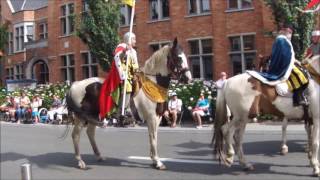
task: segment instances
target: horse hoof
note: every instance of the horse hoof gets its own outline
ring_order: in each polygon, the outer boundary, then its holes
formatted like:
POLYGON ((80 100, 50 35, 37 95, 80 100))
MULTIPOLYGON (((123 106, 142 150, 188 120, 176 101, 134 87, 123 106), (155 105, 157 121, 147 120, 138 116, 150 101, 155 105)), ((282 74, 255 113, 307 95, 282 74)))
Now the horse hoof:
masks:
POLYGON ((246 167, 245 166, 244 171, 254 171, 254 167, 252 165, 250 166, 246 167))
POLYGON ((162 165, 158 167, 155 167, 159 170, 166 170, 167 169, 165 165, 162 165))
POLYGON ((84 162, 79 162, 78 165, 79 169, 86 170, 86 166, 84 162))
POLYGON ((288 154, 288 152, 284 150, 281 150, 280 155, 283 155, 284 156, 288 154))

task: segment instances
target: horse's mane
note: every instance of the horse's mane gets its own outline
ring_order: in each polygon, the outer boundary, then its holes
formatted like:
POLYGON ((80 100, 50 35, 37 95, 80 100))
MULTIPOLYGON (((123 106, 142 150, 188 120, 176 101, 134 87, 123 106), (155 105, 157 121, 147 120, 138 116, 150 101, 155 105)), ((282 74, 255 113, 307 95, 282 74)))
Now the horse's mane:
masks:
POLYGON ((166 65, 167 61, 167 55, 168 55, 170 50, 170 46, 168 45, 167 45, 154 52, 152 55, 145 63, 144 68, 143 66, 142 70, 145 74, 152 75, 160 74, 164 76, 168 75, 168 70, 166 65))

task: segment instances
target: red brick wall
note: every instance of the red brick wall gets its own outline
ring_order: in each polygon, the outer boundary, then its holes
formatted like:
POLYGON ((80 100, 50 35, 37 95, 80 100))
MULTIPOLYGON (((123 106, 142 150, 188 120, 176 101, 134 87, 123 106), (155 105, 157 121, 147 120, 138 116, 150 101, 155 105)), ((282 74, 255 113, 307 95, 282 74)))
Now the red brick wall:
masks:
MULTIPOLYGON (((202 37, 212 37, 213 47, 212 51, 214 55, 212 66, 215 78, 222 71, 226 71, 230 75, 232 69, 228 53, 230 48, 228 35, 235 34, 253 32, 255 33, 257 53, 266 54, 270 53, 273 37, 269 37, 264 34, 265 31, 272 31, 274 27, 272 16, 269 9, 264 6, 261 1, 254 1, 254 9, 248 11, 230 12, 226 12, 227 6, 226 1, 211 0, 211 15, 192 17, 187 17, 187 1, 177 0, 170 0, 170 20, 153 22, 149 21, 149 1, 142 0, 137 2, 136 9, 136 20, 134 30, 137 36, 137 41, 138 55, 140 66, 143 66, 145 60, 147 60, 151 54, 149 43, 154 42, 173 40, 174 37, 178 37, 179 42, 184 48, 186 53, 189 54, 189 49, 187 39, 202 37)), ((75 2, 75 12, 80 13, 82 7, 81 0, 62 0, 56 1, 48 0, 48 7, 34 11, 27 11, 15 13, 12 16, 8 9, 5 1, 1 1, 2 9, 7 19, 11 19, 13 23, 29 20, 39 22, 47 21, 48 25, 48 47, 36 50, 39 56, 46 56, 49 64, 50 82, 59 82, 63 80, 60 74, 61 61, 60 56, 67 53, 73 53, 75 57, 76 80, 82 79, 81 56, 80 52, 88 49, 77 36, 70 36, 62 37, 60 34, 60 6, 70 2, 75 2), (69 47, 64 46, 65 43, 69 43, 69 47)), ((6 57, 12 61, 10 66, 24 59, 24 53, 21 53, 6 57)), ((128 31, 128 27, 121 27, 120 35, 128 31)), ((26 56, 27 60, 32 57, 29 51, 26 56)), ((105 76, 104 72, 100 70, 98 76, 105 76)), ((36 31, 37 40, 38 38, 38 32, 36 31)))

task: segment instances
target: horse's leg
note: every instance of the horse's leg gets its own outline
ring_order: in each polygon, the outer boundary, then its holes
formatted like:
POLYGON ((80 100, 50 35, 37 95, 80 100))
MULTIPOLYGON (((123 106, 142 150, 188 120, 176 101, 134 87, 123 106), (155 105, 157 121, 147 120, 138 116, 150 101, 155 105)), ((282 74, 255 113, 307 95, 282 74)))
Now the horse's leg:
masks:
POLYGON ((282 139, 281 152, 280 150, 281 155, 286 155, 288 152, 288 147, 286 143, 287 139, 287 134, 286 130, 287 132, 288 119, 285 117, 284 116, 282 123, 282 139))
POLYGON ((157 146, 157 141, 158 129, 160 122, 160 117, 154 117, 156 118, 151 118, 147 120, 149 134, 150 148, 150 156, 153 162, 153 164, 157 169, 161 170, 165 170, 166 168, 166 167, 160 160, 159 155, 158 157, 157 146))
POLYGON ((86 168, 86 164, 85 163, 81 158, 80 151, 79 153, 79 148, 80 134, 83 127, 83 123, 76 117, 74 117, 75 119, 74 124, 75 122, 72 134, 72 136, 75 152, 75 157, 78 161, 78 165, 80 169, 84 169, 86 168))
POLYGON ((98 148, 96 144, 95 137, 96 125, 89 123, 87 129, 87 131, 86 131, 90 142, 93 149, 94 153, 96 156, 98 160, 99 161, 103 161, 104 159, 102 158, 98 148))
POLYGON ((311 133, 312 133, 312 146, 310 147, 312 154, 311 160, 311 164, 313 168, 313 172, 315 176, 320 176, 319 162, 318 158, 319 148, 319 118, 315 118, 313 122, 314 123, 313 126, 311 133))
POLYGON ((239 164, 243 166, 245 171, 250 171, 254 170, 254 169, 253 165, 247 162, 245 156, 244 157, 243 144, 243 139, 246 126, 247 122, 241 121, 241 122, 238 129, 236 131, 234 137, 235 145, 237 154, 239 158, 239 164))
MULTIPOLYGON (((311 149, 312 145, 312 130, 313 126, 311 125, 305 124, 305 129, 307 134, 307 138, 308 140, 305 148, 305 152, 307 152, 309 160, 311 160, 312 156, 312 147, 311 149)), ((311 164, 311 161, 310 162, 311 164)))
POLYGON ((225 161, 226 159, 226 165, 230 167, 233 164, 234 160, 234 155, 235 153, 232 142, 235 129, 234 125, 235 119, 234 120, 230 122, 223 125, 222 127, 222 131, 224 138, 226 142, 226 147, 227 151, 225 161))

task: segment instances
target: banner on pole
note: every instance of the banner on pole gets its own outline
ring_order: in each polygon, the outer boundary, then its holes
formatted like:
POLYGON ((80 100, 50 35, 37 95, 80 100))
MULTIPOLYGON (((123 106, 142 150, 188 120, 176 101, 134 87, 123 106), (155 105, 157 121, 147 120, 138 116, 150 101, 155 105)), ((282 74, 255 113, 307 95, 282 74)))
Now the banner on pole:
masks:
POLYGON ((130 6, 133 6, 134 4, 134 0, 122 0, 122 3, 126 4, 130 6))

